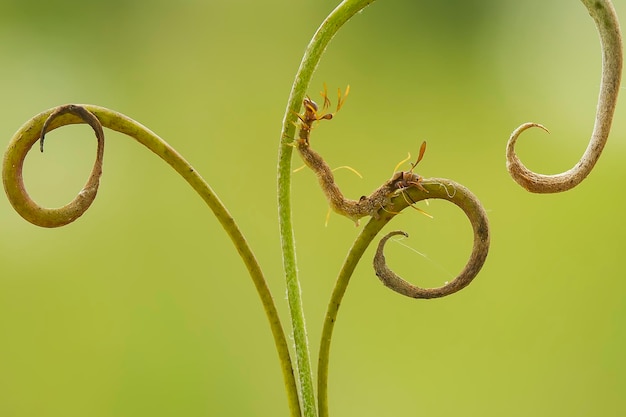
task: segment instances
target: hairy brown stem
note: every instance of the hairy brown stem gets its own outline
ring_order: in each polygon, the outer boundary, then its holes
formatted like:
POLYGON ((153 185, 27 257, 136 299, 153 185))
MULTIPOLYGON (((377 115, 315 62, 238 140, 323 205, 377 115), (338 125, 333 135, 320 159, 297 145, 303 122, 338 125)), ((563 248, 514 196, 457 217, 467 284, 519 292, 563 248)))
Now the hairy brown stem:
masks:
MULTIPOLYGON (((303 104, 305 111, 303 115, 299 115, 301 122, 298 141, 296 139, 296 146, 305 164, 315 172, 321 187, 332 209, 339 214, 349 218, 359 225, 359 219, 366 216, 378 217, 378 211, 390 203, 390 199, 397 190, 414 185, 418 187, 422 177, 410 171, 398 172, 382 185, 368 196, 363 196, 358 200, 347 199, 343 194, 335 182, 332 169, 320 155, 310 147, 310 134, 314 123, 320 120, 332 120, 333 114, 317 115, 318 107, 316 103, 306 97, 303 104)), ((424 153, 425 143, 421 148, 420 158, 424 153)))
POLYGON ((467 286, 479 272, 487 256, 490 241, 487 216, 478 199, 467 189, 461 185, 446 179, 424 179, 412 170, 422 158, 425 150, 425 142, 421 147, 418 159, 410 171, 397 172, 369 196, 364 196, 357 200, 346 199, 335 182, 332 170, 320 155, 310 148, 310 134, 316 121, 332 119, 332 114, 318 115, 318 105, 307 97, 303 103, 305 112, 299 116, 301 122, 299 136, 296 145, 304 161, 316 174, 322 189, 333 209, 340 214, 356 221, 365 216, 372 216, 373 220, 379 220, 385 223, 406 207, 424 199, 445 199, 459 206, 465 213, 473 227, 474 237, 474 246, 466 266, 454 280, 439 288, 425 289, 408 283, 387 267, 384 252, 384 245, 390 237, 401 234, 407 236, 405 232, 395 231, 388 234, 380 241, 374 260, 374 267, 376 274, 386 286, 401 294, 415 298, 434 298, 441 297, 454 293, 467 286))

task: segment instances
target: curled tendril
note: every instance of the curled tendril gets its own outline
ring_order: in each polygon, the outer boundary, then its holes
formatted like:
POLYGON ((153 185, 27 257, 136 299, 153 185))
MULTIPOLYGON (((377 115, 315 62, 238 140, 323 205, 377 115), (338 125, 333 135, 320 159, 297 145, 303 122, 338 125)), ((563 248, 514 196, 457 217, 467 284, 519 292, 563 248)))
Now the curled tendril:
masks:
POLYGON ((33 224, 45 227, 56 227, 65 225, 77 219, 87 210, 95 198, 102 170, 104 143, 103 126, 132 137, 166 162, 192 187, 211 209, 235 246, 250 275, 259 295, 270 325, 279 356, 292 417, 301 415, 297 388, 287 341, 271 294, 257 260, 248 243, 228 211, 209 185, 189 163, 170 145, 143 125, 121 114, 105 108, 91 105, 75 105, 71 104, 45 111, 34 117, 24 124, 13 137, 5 153, 2 170, 3 183, 8 197, 12 205, 19 214, 33 224), (61 208, 51 209, 40 206, 31 199, 25 188, 22 175, 24 161, 29 151, 39 139, 42 151, 45 134, 49 131, 65 125, 78 123, 87 123, 93 128, 98 142, 96 161, 86 184, 73 201, 61 208))
POLYGON ((27 123, 16 133, 7 150, 3 167, 3 182, 9 200, 14 208, 24 219, 38 226, 51 228, 63 226, 72 222, 82 215, 91 205, 97 194, 102 168, 104 149, 104 135, 102 125, 96 116, 83 107, 71 104, 56 108, 52 111, 44 113, 35 118, 34 123, 27 123), (43 152, 45 135, 48 131, 59 127, 58 119, 64 116, 69 116, 68 122, 83 122, 89 124, 93 129, 97 139, 97 156, 90 175, 84 187, 71 202, 61 208, 46 208, 39 205, 31 198, 25 188, 23 178, 23 166, 26 155, 33 145, 39 140, 41 153, 43 152))
POLYGON ((602 77, 594 127, 589 144, 583 155, 577 164, 568 171, 554 175, 545 175, 536 173, 526 168, 516 154, 514 148, 519 135, 524 131, 532 127, 537 127, 547 130, 542 126, 535 123, 525 123, 515 130, 508 141, 506 153, 507 163, 507 169, 514 180, 528 191, 538 193, 553 193, 566 191, 574 187, 584 180, 591 171, 599 158, 608 138, 618 95, 623 61, 621 36, 616 13, 610 0, 582 0, 596 24, 600 37, 602 49, 602 77))
MULTIPOLYGON (((395 193, 392 197, 388 205, 378 211, 377 216, 372 216, 353 244, 345 260, 336 282, 327 310, 321 337, 318 365, 318 386, 320 417, 328 417, 328 374, 331 340, 334 327, 342 300, 352 275, 365 250, 383 228, 388 223, 404 209, 410 206, 415 202, 431 198, 436 199, 442 199, 452 202, 461 208, 469 219, 474 231, 474 247, 468 263, 458 277, 443 289, 421 290, 425 291, 441 291, 447 293, 433 296, 442 296, 453 293, 468 285, 481 269, 486 259, 490 243, 489 226, 486 213, 479 201, 467 188, 451 180, 440 178, 421 179, 420 184, 423 188, 409 187, 395 193)), ((402 293, 402 284, 396 285, 395 279, 388 279, 388 275, 394 273, 387 268, 388 271, 376 271, 380 276, 380 272, 394 286, 394 290, 402 293)), ((382 247, 375 256, 382 256, 382 247)))
POLYGON ((407 191, 412 202, 431 198, 438 199, 444 199, 455 204, 463 210, 472 225, 474 235, 472 252, 466 265, 457 277, 442 287, 436 288, 423 288, 410 284, 397 275, 387 266, 384 254, 384 246, 390 237, 398 235, 409 236, 405 231, 394 231, 390 232, 380 240, 373 263, 376 274, 384 285, 403 295, 414 298, 439 298, 455 293, 470 284, 482 267, 487 256, 490 242, 488 222, 487 216, 482 206, 475 196, 466 188, 449 180, 439 179, 425 179, 421 184, 428 192, 413 188, 407 191), (455 189, 454 193, 447 192, 450 189, 455 189))

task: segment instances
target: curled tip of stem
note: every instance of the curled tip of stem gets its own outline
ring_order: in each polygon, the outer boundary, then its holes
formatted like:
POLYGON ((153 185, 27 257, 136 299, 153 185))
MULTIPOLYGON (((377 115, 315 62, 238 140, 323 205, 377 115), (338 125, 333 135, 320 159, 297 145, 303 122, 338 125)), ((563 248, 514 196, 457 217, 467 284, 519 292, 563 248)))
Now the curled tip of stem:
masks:
MULTIPOLYGON (((515 151, 515 146, 520 135, 525 131, 532 128, 539 128, 550 134, 548 129, 542 125, 537 123, 529 122, 523 124, 513 131, 507 143, 506 151, 507 169, 514 180, 525 189, 532 192, 557 192, 555 191, 542 191, 548 188, 547 183, 554 183, 557 177, 564 174, 554 175, 546 175, 538 174, 528 169, 520 160, 515 151)), ((564 191, 572 187, 568 187, 557 191, 564 191)))
POLYGON ((389 238, 398 235, 409 236, 405 231, 393 231, 384 236, 381 240, 376 251, 373 263, 376 274, 385 286, 403 295, 413 298, 422 298, 427 299, 444 297, 467 287, 477 275, 485 262, 488 252, 490 240, 487 216, 478 199, 466 188, 449 180, 439 179, 427 179, 422 184, 426 190, 410 189, 406 191, 410 196, 411 201, 415 202, 429 198, 436 198, 448 200, 461 208, 468 218, 472 226, 474 235, 472 252, 466 265, 455 279, 438 288, 421 288, 406 281, 393 272, 387 265, 384 253, 384 247, 389 238), (455 190, 451 194, 450 189, 455 190))
POLYGON ((40 151, 44 152, 44 143, 46 132, 47 134, 51 123, 59 117, 65 114, 73 114, 79 117, 84 122, 90 125, 94 131, 99 144, 104 142, 104 136, 102 124, 96 116, 85 108, 81 106, 73 104, 69 104, 67 105, 59 106, 49 115, 42 126, 40 140, 40 151))
POLYGON ((623 61, 621 35, 616 14, 610 0, 582 0, 594 21, 600 36, 602 52, 602 77, 594 127, 588 146, 583 155, 576 165, 568 171, 554 175, 547 175, 539 174, 529 170, 521 163, 514 150, 514 146, 518 137, 522 132, 531 127, 539 127, 547 131, 543 126, 533 123, 526 123, 515 130, 508 141, 506 154, 507 158, 507 169, 514 180, 528 191, 536 193, 553 193, 565 191, 575 187, 585 179, 592 170, 599 158, 608 138, 619 91, 623 61))
POLYGON ((42 227, 59 227, 71 223, 79 217, 90 207, 96 196, 102 171, 104 147, 104 137, 103 128, 98 118, 82 106, 72 104, 62 106, 34 117, 21 128, 13 137, 5 154, 3 168, 3 181, 6 193, 13 207, 25 220, 42 227), (45 135, 48 131, 67 124, 78 122, 87 123, 93 128, 97 141, 97 156, 88 180, 82 189, 72 201, 63 207, 50 209, 38 205, 29 195, 25 188, 23 177, 23 165, 28 152, 36 142, 40 141, 40 151, 43 152, 45 135))

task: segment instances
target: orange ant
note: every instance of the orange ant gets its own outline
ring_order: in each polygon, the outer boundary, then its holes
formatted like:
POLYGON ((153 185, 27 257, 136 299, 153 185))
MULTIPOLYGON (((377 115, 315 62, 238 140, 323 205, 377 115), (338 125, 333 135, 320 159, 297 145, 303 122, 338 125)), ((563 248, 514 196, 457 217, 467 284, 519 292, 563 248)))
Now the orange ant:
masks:
MULTIPOLYGON (((338 89, 338 98, 337 107, 334 113, 327 113, 322 115, 318 115, 319 108, 316 102, 309 97, 305 97, 303 101, 304 110, 304 114, 295 113, 301 122, 299 137, 301 141, 308 145, 310 132, 312 130, 314 122, 322 120, 331 120, 334 116, 341 108, 345 102, 350 90, 349 84, 343 96, 340 89, 338 89)), ((324 84, 324 91, 320 92, 324 100, 323 110, 327 109, 330 105, 330 101, 328 97, 326 84, 324 84)))

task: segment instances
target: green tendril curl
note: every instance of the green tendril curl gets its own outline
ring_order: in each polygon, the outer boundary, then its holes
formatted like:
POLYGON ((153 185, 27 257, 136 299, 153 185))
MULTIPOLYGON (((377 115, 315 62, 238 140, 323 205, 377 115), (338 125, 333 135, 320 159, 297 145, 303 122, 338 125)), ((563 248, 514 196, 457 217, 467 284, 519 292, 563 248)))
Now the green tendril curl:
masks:
POLYGON ((270 325, 278 353, 292 417, 301 416, 297 387, 286 338, 271 294, 257 260, 243 235, 228 211, 209 185, 187 161, 165 141, 141 124, 117 112, 101 107, 90 105, 76 105, 72 104, 45 111, 26 122, 16 133, 10 142, 4 157, 2 175, 5 191, 12 205, 19 214, 31 223, 45 227, 58 227, 74 221, 88 209, 96 196, 102 169, 104 150, 104 136, 102 126, 127 135, 146 147, 170 165, 197 192, 210 208, 234 244, 248 271, 257 290, 270 325), (73 201, 63 207, 52 209, 41 207, 30 198, 24 186, 22 171, 26 155, 36 142, 40 140, 43 151, 43 140, 46 133, 61 126, 86 122, 93 128, 98 141, 96 161, 86 184, 73 201))

